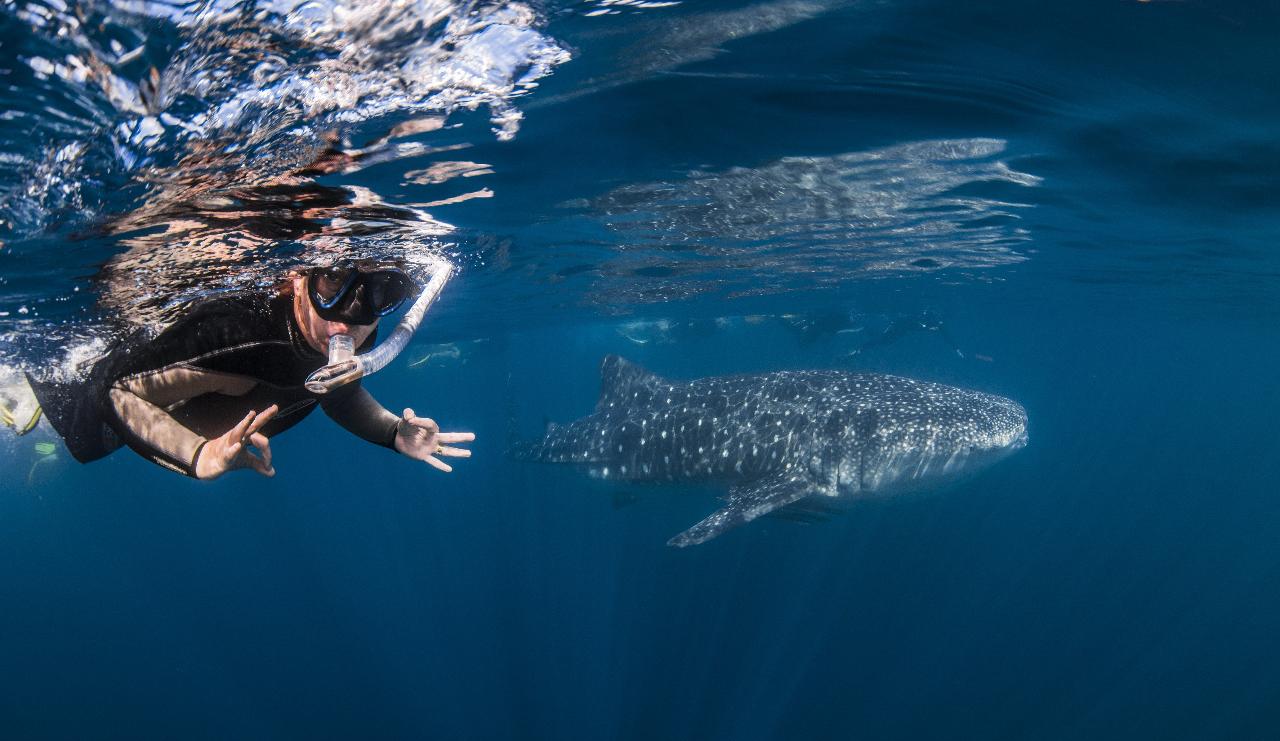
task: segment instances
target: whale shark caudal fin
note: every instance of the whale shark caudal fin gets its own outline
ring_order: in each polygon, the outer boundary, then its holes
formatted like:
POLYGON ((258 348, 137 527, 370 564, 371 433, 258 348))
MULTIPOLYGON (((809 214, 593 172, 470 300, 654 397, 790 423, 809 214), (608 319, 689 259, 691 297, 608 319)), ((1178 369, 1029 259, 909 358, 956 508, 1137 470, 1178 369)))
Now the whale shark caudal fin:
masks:
POLYGON ((645 403, 658 387, 670 382, 633 363, 615 354, 610 354, 603 359, 601 367, 601 387, 596 409, 597 413, 606 408, 609 402, 645 403))
POLYGON ((595 462, 597 458, 596 451, 581 450, 573 430, 549 420, 544 420, 545 429, 542 437, 538 439, 524 440, 513 436, 507 445, 506 455, 514 460, 535 461, 551 463, 582 463, 595 462))
POLYGON ((724 507, 668 541, 668 545, 682 547, 700 544, 732 528, 746 523, 758 517, 802 499, 813 492, 812 483, 806 479, 789 474, 779 474, 751 482, 734 486, 726 497, 727 503, 724 507))

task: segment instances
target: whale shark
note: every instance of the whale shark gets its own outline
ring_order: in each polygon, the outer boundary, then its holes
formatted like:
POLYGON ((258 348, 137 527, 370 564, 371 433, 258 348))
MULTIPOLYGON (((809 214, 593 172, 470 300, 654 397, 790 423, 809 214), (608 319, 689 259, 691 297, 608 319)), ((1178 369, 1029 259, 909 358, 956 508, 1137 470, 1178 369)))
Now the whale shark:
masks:
POLYGON ((1027 415, 1017 402, 992 394, 891 375, 830 370, 791 370, 753 375, 718 376, 686 381, 668 380, 613 354, 602 361, 600 394, 593 414, 566 424, 549 424, 542 439, 517 444, 512 451, 518 459, 574 464, 603 479, 626 481, 716 481, 729 484, 723 507, 668 541, 668 545, 683 547, 703 543, 735 527, 809 497, 873 498, 935 487, 988 467, 1027 445, 1027 415))

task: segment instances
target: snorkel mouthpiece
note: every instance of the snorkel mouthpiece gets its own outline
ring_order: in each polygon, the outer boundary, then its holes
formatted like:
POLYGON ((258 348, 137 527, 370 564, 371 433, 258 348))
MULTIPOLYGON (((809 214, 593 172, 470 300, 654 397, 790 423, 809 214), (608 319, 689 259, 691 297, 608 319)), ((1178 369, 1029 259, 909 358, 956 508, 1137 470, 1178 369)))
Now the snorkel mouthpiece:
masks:
POLYGON ((418 327, 427 310, 438 296, 452 273, 453 265, 441 259, 430 264, 431 277, 426 286, 403 318, 385 341, 372 350, 362 355, 354 355, 354 340, 350 335, 342 334, 331 336, 329 344, 329 357, 327 365, 313 372, 304 383, 307 390, 317 394, 324 394, 346 384, 376 372, 390 363, 407 345, 418 327))
POLYGON ((330 337, 329 348, 329 358, 328 365, 332 366, 352 359, 354 355, 354 339, 351 335, 345 334, 337 334, 330 337))
POLYGON ((311 393, 323 394, 337 387, 358 379, 364 375, 354 356, 354 340, 350 335, 339 334, 331 337, 329 345, 329 359, 327 365, 313 372, 307 379, 304 385, 311 393))

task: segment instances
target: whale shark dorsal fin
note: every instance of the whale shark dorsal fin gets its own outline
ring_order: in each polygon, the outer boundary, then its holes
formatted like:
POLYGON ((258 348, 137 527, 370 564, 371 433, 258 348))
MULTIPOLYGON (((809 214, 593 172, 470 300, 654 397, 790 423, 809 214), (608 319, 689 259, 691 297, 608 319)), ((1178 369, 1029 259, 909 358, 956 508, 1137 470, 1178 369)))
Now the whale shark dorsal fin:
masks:
POLYGON ((635 399, 642 391, 646 396, 656 385, 667 383, 664 379, 637 365, 617 355, 610 354, 603 359, 601 369, 601 389, 597 409, 611 401, 629 401, 635 399))
POLYGON ((805 478, 784 473, 735 486, 731 489, 724 507, 668 541, 668 545, 682 547, 703 543, 734 527, 744 524, 758 517, 807 497, 813 492, 813 484, 805 478))

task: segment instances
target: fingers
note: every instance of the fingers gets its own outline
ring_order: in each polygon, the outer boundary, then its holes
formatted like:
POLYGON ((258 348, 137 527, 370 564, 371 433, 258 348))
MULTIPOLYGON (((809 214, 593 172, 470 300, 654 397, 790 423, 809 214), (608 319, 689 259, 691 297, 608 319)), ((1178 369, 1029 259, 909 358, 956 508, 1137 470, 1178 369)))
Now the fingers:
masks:
POLYGON ((263 463, 270 470, 273 476, 274 470, 272 466, 272 453, 270 447, 269 439, 264 435, 260 433, 255 433, 250 437, 250 441, 260 452, 263 463))
POLYGON ((241 441, 255 434, 272 419, 279 410, 279 406, 274 404, 261 412, 250 411, 240 422, 227 433, 226 437, 231 440, 241 441))
POLYGON ((475 437, 474 433, 466 432, 461 433, 439 433, 437 437, 438 441, 442 443, 457 443, 474 441, 475 437))
POLYGON ((241 421, 226 434, 226 438, 233 441, 239 441, 243 439, 247 433, 249 427, 253 421, 256 413, 251 410, 241 421))
POLYGON ((436 454, 454 457, 470 457, 472 453, 470 450, 445 446, 440 446, 437 450, 436 454))
POLYGON ((262 458, 245 451, 241 458, 245 462, 245 466, 266 477, 272 477, 276 474, 274 468, 262 458))
POLYGON ((252 453, 250 450, 242 446, 234 464, 235 468, 249 468, 262 475, 268 477, 272 477, 276 474, 274 468, 271 466, 269 458, 269 448, 265 451, 261 457, 252 453))
POLYGON ((402 416, 404 420, 415 426, 434 432, 438 431, 438 424, 433 420, 429 418, 418 417, 412 408, 405 408, 402 416))
POLYGON ((247 437, 255 434, 272 419, 279 410, 278 405, 274 404, 256 415, 243 433, 241 437, 247 437))
POLYGON ((433 456, 427 456, 424 460, 430 465, 443 472, 448 473, 452 471, 452 467, 436 458, 433 456))
POLYGON ((406 420, 410 424, 429 433, 434 434, 439 432, 438 424, 433 420, 429 418, 413 417, 406 420))

